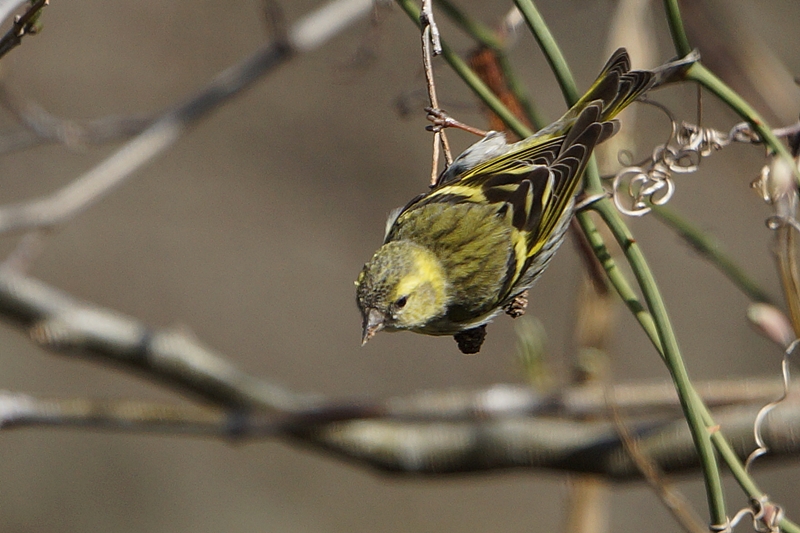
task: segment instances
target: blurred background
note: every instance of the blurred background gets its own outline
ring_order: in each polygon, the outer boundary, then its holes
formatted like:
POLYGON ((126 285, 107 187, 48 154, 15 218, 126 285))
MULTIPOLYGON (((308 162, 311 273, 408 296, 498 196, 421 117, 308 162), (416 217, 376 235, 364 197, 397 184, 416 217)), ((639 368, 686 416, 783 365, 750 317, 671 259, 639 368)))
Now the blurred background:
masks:
MULTIPOLYGON (((361 349, 360 319, 354 303, 353 279, 380 243, 387 212, 426 189, 431 165, 417 30, 400 10, 390 5, 310 54, 300 55, 215 112, 98 205, 49 235, 31 274, 75 296, 161 326, 184 326, 246 371, 299 391, 329 395, 382 397, 425 389, 466 388, 524 381, 512 321, 502 316, 491 327, 480 355, 462 356, 452 339, 382 333, 361 349), (395 105, 400 97, 412 112, 403 118, 395 105)), ((210 440, 47 429, 27 429, 0 433, 0 532, 329 531, 333 532, 550 531, 562 528, 569 477, 559 473, 524 471, 435 479, 396 479, 277 441, 231 444, 210 440)), ((270 40, 261 2, 83 1, 55 1, 45 10, 43 31, 1 60, 2 77, 9 90, 60 117, 80 121, 106 116, 157 112, 195 92, 216 74, 270 40)), ((698 379, 778 376, 781 353, 746 325, 747 299, 671 232, 651 217, 630 221, 663 290, 692 377, 698 379)), ((782 301, 771 252, 771 234, 763 222, 772 213, 748 186, 763 166, 763 148, 735 145, 705 160, 700 172, 680 177, 672 206, 721 240, 732 256, 778 301, 782 301)), ((182 402, 178 395, 136 377, 90 362, 38 350, 17 328, 0 326, 0 388, 46 396, 145 398, 182 402)), ((583 266, 570 240, 531 294, 528 312, 544 324, 556 380, 566 381, 573 353, 576 301, 583 266)), ((615 1, 544 0, 537 2, 584 89, 607 59, 615 1)), ((2 156, 0 202, 9 203, 45 195, 93 167, 116 148, 47 146, 2 156)), ((727 1, 706 5, 756 35, 792 75, 800 73, 800 4, 794 0, 727 1)), ((632 318, 622 312, 613 342, 611 372, 614 382, 669 378, 665 368, 632 318)), ((612 531, 679 530, 662 505, 643 483, 614 485, 610 511, 612 531)), ((511 58, 549 121, 563 113, 562 97, 533 39, 523 30, 511 58)), ((442 106, 462 120, 482 128, 486 123, 476 103, 442 61, 435 64, 442 106)), ((756 472, 762 487, 797 519, 797 464, 771 465, 756 472)), ((643 64, 630 44, 634 66, 651 67, 674 56, 660 2, 651 2, 653 63, 643 64)), ((668 133, 668 126, 654 110, 641 108, 637 153, 647 155, 668 133)), ((681 119, 696 120, 695 88, 680 87, 658 94, 681 119)), ((474 18, 493 25, 510 9, 507 2, 459 1, 474 18)), ((709 98, 704 99, 704 124, 726 131, 739 119, 709 98)), ((779 126, 795 122, 800 105, 795 87, 785 87, 788 104, 780 110, 761 109, 779 126)), ((323 3, 316 1, 282 2, 288 25, 323 3)), ((679 482, 705 517, 704 491, 698 478, 689 476, 679 482)), ((469 50, 469 40, 440 17, 444 37, 459 51, 469 50)), ((0 135, 20 127, 7 113, 0 117, 0 135)), ((456 153, 475 140, 455 132, 451 137, 456 153)), ((747 503, 730 482, 731 507, 747 503)), ((5 235, 1 244, 10 251, 18 237, 5 235)), ((714 57, 713 43, 702 54, 714 57)))

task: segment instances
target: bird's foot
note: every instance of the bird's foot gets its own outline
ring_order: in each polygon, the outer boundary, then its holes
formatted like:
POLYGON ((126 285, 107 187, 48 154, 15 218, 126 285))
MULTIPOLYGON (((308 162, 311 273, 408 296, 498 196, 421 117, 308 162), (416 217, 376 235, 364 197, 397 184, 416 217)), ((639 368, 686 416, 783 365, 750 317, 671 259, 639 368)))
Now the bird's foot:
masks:
POLYGON ((513 298, 508 304, 506 304, 503 308, 506 314, 507 314, 513 318, 517 318, 525 314, 528 303, 528 291, 526 290, 513 298))
POLYGON ((477 327, 461 331, 453 336, 456 341, 460 350, 464 354, 474 354, 479 352, 486 336, 486 325, 482 325, 477 327))

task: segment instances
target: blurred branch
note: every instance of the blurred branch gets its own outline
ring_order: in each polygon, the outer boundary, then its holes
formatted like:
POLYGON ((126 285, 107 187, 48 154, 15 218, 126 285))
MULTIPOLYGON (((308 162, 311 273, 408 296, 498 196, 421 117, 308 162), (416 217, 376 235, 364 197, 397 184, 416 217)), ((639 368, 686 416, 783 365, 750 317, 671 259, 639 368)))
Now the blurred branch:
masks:
POLYGON ((186 331, 151 328, 132 318, 87 304, 41 282, 6 269, 0 272, 0 317, 27 330, 35 342, 46 348, 69 354, 100 357, 104 361, 142 372, 201 398, 229 408, 256 408, 282 410, 297 409, 308 400, 276 386, 265 383, 242 372, 203 345, 186 331))
POLYGON ((356 20, 370 12, 371 0, 335 0, 318 9, 297 22, 290 30, 285 40, 278 40, 266 45, 246 59, 220 73, 196 95, 166 111, 146 129, 93 169, 61 189, 44 198, 0 208, 0 233, 15 230, 49 227, 67 221, 100 200, 139 169, 175 143, 189 127, 256 81, 282 64, 296 53, 310 51, 318 47, 356 20))
MULTIPOLYGON (((427 392, 383 402, 358 401, 325 403, 316 396, 298 394, 245 374, 184 331, 153 329, 135 319, 79 301, 36 280, 6 270, 0 272, 0 318, 29 330, 34 340, 46 348, 70 355, 91 356, 139 373, 222 407, 224 411, 188 410, 149 404, 74 400, 63 403, 13 395, 6 398, 3 422, 7 427, 38 424, 82 426, 120 430, 172 432, 230 437, 279 435, 380 469, 421 473, 464 472, 517 466, 563 468, 578 471, 592 471, 622 479, 640 475, 621 448, 611 446, 598 456, 597 449, 612 443, 622 447, 612 422, 600 420, 606 411, 603 387, 576 388, 543 397, 523 387, 500 386, 477 392, 427 392), (410 455, 420 459, 409 464, 410 455)), ((750 407, 728 408, 740 413, 721 423, 736 436, 736 453, 744 457, 751 451, 752 419, 766 398, 776 397, 781 383, 765 381, 739 384, 711 383, 703 391, 712 406, 746 402, 750 407)), ((666 471, 696 469, 697 461, 684 421, 671 422, 640 421, 632 425, 648 455, 666 471)), ((678 417, 678 401, 668 384, 615 386, 615 406, 630 416, 648 417, 667 408, 678 417)), ((781 424, 769 425, 765 434, 776 457, 796 453, 793 435, 800 434, 800 420, 782 420, 781 424)), ((775 412, 800 417, 800 411, 789 402, 775 412)))
POLYGON ((0 104, 4 107, 23 124, 23 128, 0 135, 0 154, 26 149, 47 143, 59 143, 71 148, 89 145, 101 144, 126 139, 138 134, 155 120, 150 116, 109 116, 83 123, 54 116, 35 103, 27 101, 12 94, 7 86, 0 84, 0 104))
MULTIPOLYGON (((629 456, 615 422, 608 419, 603 387, 592 387, 588 396, 582 387, 562 391, 562 397, 592 398, 591 410, 605 413, 602 419, 585 420, 581 417, 527 414, 519 409, 519 399, 543 400, 522 387, 497 386, 481 391, 424 392, 380 402, 332 403, 294 413, 274 414, 175 406, 148 402, 81 399, 45 399, 8 392, 0 393, 0 429, 49 426, 207 437, 237 440, 279 437, 299 441, 373 468, 401 473, 433 475, 493 470, 515 467, 540 468, 599 474, 615 480, 638 479, 641 475, 635 460, 629 456)), ((626 422, 630 434, 637 437, 637 449, 667 473, 694 471, 699 465, 685 421, 680 417, 675 394, 671 391, 674 420, 640 420, 626 422)), ((773 460, 800 454, 800 398, 795 387, 792 399, 768 416, 765 433, 773 460)), ((745 456, 753 449, 752 423, 764 398, 748 405, 721 409, 714 413, 737 445, 737 454, 745 456)), ((612 394, 631 399, 649 390, 668 392, 669 384, 618 385, 611 388, 612 394)), ((751 385, 739 382, 709 382, 709 392, 743 388, 751 385)), ((772 393, 782 385, 772 380, 755 383, 755 388, 772 393)))
MULTIPOLYGON (((278 435, 290 430, 350 421, 382 420, 408 423, 481 422, 513 418, 533 418, 541 416, 579 422, 591 417, 595 421, 616 421, 617 417, 675 417, 681 413, 674 390, 667 382, 607 385, 597 384, 568 387, 553 394, 542 395, 525 386, 501 384, 478 390, 422 391, 409 396, 378 400, 362 399, 349 401, 329 400, 292 412, 266 412, 173 405, 163 403, 109 399, 51 399, 0 390, 0 429, 36 426, 85 426, 91 428, 138 432, 161 431, 175 435, 190 434, 254 438, 278 435), (607 398, 619 395, 621 402, 614 401, 612 412, 607 398)), ((721 407, 762 405, 775 397, 781 391, 781 384, 772 378, 742 381, 708 381, 700 384, 700 389, 709 404, 721 407)), ((800 385, 791 390, 800 394, 800 385)))
POLYGON ((291 49, 282 43, 274 43, 266 46, 242 62, 218 75, 212 83, 195 96, 169 110, 142 132, 93 169, 61 189, 44 198, 0 208, 0 233, 15 230, 48 227, 65 222, 97 202, 132 175, 135 171, 174 144, 188 127, 284 61, 291 55, 291 49))

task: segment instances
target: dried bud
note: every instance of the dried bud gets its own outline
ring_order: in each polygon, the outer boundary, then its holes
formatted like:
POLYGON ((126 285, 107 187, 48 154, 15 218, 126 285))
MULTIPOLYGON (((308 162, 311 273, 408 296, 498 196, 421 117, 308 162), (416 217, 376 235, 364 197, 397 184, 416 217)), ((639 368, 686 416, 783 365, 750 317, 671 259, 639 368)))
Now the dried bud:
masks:
POLYGON ((796 338, 793 328, 789 320, 784 313, 777 308, 769 304, 761 303, 755 303, 748 308, 747 317, 756 330, 764 336, 786 349, 796 338))

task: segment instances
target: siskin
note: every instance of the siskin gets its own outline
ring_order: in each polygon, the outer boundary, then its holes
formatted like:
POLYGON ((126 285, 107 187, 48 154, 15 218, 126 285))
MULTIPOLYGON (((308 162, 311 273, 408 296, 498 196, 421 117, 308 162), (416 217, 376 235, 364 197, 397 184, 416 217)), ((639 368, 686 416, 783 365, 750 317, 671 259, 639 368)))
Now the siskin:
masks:
POLYGON ((615 52, 586 94, 555 123, 516 143, 507 145, 504 134, 493 131, 465 150, 439 177, 433 188, 392 213, 387 223, 384 244, 365 265, 357 280, 357 303, 363 318, 362 345, 380 330, 407 330, 430 335, 453 335, 464 353, 478 353, 485 334, 485 324, 503 310, 514 317, 522 313, 524 292, 537 280, 562 242, 575 208, 575 199, 584 170, 595 146, 612 136, 619 127, 613 117, 642 94, 665 83, 678 80, 698 57, 696 53, 649 71, 631 71, 629 57, 624 47, 615 52))

